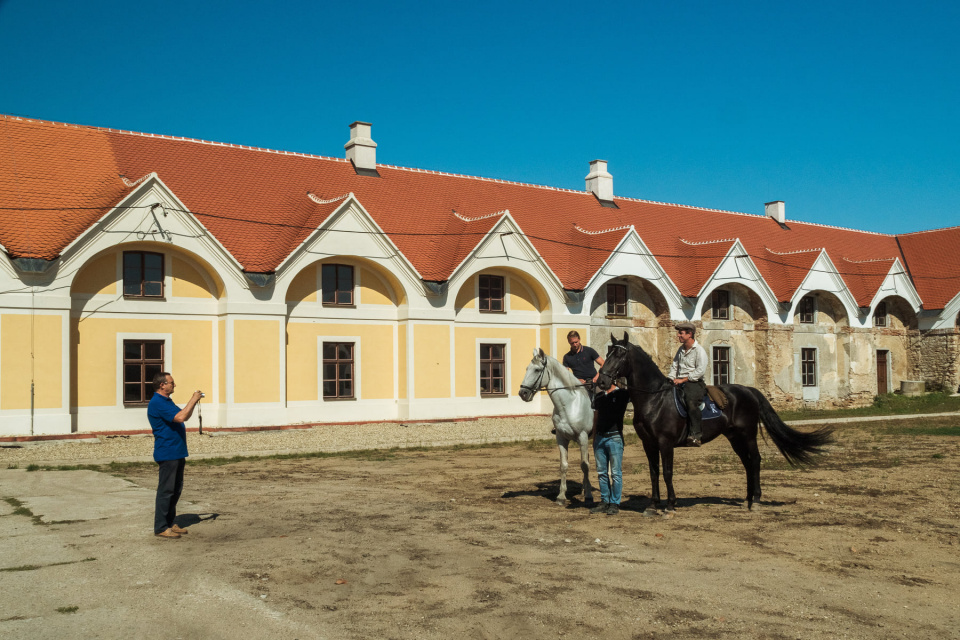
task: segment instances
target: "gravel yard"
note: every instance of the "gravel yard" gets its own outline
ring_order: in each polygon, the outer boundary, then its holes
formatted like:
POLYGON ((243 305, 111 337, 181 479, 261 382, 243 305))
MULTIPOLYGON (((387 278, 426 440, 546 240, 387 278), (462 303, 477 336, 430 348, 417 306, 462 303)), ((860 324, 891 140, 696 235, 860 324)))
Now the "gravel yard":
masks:
MULTIPOLYGON (((188 434, 188 447, 192 458, 244 455, 264 455, 286 453, 329 452, 389 448, 402 448, 552 439, 550 418, 546 416, 526 416, 507 418, 482 418, 474 420, 420 423, 373 423, 358 425, 319 425, 304 429, 242 432, 205 432, 202 436, 194 432, 188 434)), ((96 436, 91 434, 90 439, 0 444, 0 465, 57 463, 102 464, 112 461, 122 462, 152 460, 153 438, 151 434, 96 436)))

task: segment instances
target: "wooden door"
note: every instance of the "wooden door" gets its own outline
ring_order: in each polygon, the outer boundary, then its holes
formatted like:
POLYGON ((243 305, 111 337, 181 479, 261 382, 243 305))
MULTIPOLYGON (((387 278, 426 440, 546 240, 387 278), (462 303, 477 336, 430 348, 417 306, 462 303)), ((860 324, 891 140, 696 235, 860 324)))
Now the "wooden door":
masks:
POLYGON ((877 380, 878 394, 886 394, 890 390, 888 378, 888 350, 877 350, 877 380))

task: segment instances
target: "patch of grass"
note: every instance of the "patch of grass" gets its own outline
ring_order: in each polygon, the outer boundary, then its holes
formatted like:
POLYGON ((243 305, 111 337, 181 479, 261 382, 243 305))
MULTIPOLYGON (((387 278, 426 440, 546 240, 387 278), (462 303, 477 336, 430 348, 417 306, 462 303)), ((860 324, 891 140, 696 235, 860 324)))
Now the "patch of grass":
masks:
POLYGON ((59 607, 55 610, 59 613, 64 614, 69 614, 76 613, 80 607, 76 606, 70 606, 68 607, 59 607))
POLYGON ((26 469, 26 471, 31 472, 35 471, 40 470, 40 466, 36 464, 29 464, 26 469))
POLYGON ((952 412, 960 412, 960 396, 954 397, 946 393, 928 393, 921 396, 905 396, 893 393, 876 396, 872 405, 865 407, 830 410, 808 409, 781 411, 779 415, 786 421, 807 419, 878 416, 952 412))
POLYGON ((896 423, 882 423, 880 430, 884 435, 906 436, 919 436, 917 435, 955 437, 960 436, 960 424, 939 424, 935 422, 921 421, 919 420, 913 423, 908 422, 896 423))
POLYGON ((45 565, 23 565, 16 567, 0 568, 0 572, 8 572, 31 571, 49 567, 63 566, 77 563, 94 561, 97 559, 93 557, 89 557, 82 560, 58 562, 45 565))
POLYGON ((931 458, 936 459, 944 459, 945 457, 945 455, 941 453, 936 453, 931 456, 931 458))
POLYGON ((8 469, 12 470, 13 469, 19 469, 19 465, 15 463, 13 464, 9 464, 7 468, 8 469))

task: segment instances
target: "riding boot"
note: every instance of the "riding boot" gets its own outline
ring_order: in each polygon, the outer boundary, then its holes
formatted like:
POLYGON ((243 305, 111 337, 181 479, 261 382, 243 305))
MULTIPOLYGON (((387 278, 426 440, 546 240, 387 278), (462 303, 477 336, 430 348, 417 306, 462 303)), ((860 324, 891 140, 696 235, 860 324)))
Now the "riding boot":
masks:
POLYGON ((705 390, 705 385, 699 381, 689 381, 683 384, 683 395, 688 414, 688 435, 686 443, 689 446, 700 447, 702 440, 702 417, 701 410, 699 405, 705 390))

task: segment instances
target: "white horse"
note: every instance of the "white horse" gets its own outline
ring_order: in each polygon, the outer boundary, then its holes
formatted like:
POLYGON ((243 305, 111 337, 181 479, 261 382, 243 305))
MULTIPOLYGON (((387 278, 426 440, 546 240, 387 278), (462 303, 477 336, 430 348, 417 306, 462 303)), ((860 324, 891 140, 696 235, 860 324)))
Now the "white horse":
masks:
POLYGON ((580 464, 583 474, 584 501, 588 503, 593 502, 589 473, 589 437, 593 424, 593 411, 588 393, 582 383, 557 360, 545 354, 542 349, 533 349, 533 360, 527 368, 519 393, 522 400, 530 403, 540 390, 546 389, 554 407, 552 418, 560 455, 560 487, 556 502, 562 507, 566 502, 568 458, 568 448, 570 441, 575 440, 580 444, 581 459, 580 464))

